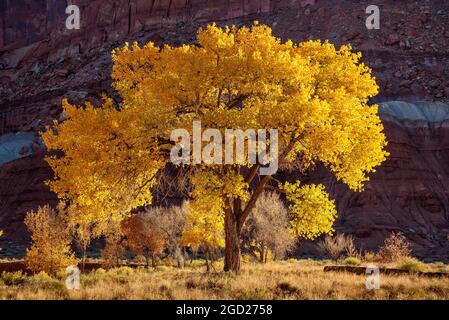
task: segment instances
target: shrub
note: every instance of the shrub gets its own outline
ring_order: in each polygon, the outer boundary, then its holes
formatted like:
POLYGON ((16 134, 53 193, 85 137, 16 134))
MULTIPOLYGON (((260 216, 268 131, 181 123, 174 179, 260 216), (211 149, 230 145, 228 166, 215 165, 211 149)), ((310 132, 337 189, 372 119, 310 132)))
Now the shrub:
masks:
POLYGON ((440 272, 447 272, 448 268, 448 264, 447 266, 445 263, 438 261, 440 262, 437 262, 433 263, 433 267, 437 269, 440 272))
POLYGON ((25 275, 20 271, 16 272, 2 272, 1 277, 2 280, 5 285, 10 286, 19 285, 25 282, 26 278, 26 275, 25 275))
POLYGON ((124 266, 114 269, 114 272, 118 275, 130 276, 134 274, 135 270, 127 266, 124 266))
POLYGON ((326 253, 334 260, 338 260, 345 255, 349 257, 357 255, 353 241, 353 236, 347 236, 344 234, 338 234, 334 237, 326 236, 319 244, 320 248, 326 253))
POLYGON ((411 252, 410 244, 403 234, 398 232, 392 232, 385 240, 384 244, 381 247, 379 251, 379 256, 383 261, 388 262, 395 262, 399 261, 404 258, 409 257, 411 252))
POLYGON ((107 273, 106 270, 102 268, 99 268, 95 270, 95 274, 98 275, 105 275, 107 273))
POLYGON ((25 223, 30 231, 33 242, 31 248, 27 249, 25 260, 27 267, 34 272, 44 271, 50 274, 56 274, 66 269, 68 266, 77 264, 74 254, 70 249, 71 239, 68 229, 68 225, 66 219, 66 211, 61 203, 55 211, 48 205, 38 208, 37 212, 30 212, 26 214, 25 223))
POLYGON ((350 235, 346 237, 346 245, 345 250, 347 257, 351 257, 358 258, 360 257, 360 253, 357 250, 354 244, 354 239, 352 235, 350 235))
POLYGON ((174 259, 170 256, 167 257, 161 260, 162 265, 170 267, 174 266, 176 264, 174 259))
POLYGON ((301 295, 301 290, 292 284, 288 282, 279 282, 276 287, 277 291, 280 296, 284 296, 293 295, 293 296, 300 297, 301 295))
POLYGON ((44 271, 38 272, 40 273, 35 274, 28 279, 28 282, 37 282, 35 283, 44 282, 49 282, 53 280, 53 278, 44 271))
POLYGON ((65 296, 67 295, 67 289, 64 281, 59 280, 61 279, 54 278, 49 275, 46 272, 42 271, 26 279, 26 284, 33 286, 42 290, 49 291, 54 291, 59 293, 60 295, 65 296))
POLYGON ((357 266, 361 264, 361 260, 359 258, 355 257, 348 257, 344 260, 344 264, 352 266, 357 266))
POLYGON ((241 257, 241 261, 244 263, 254 263, 260 261, 257 257, 252 254, 249 254, 243 253, 241 257))
POLYGON ((157 266, 156 269, 158 271, 163 271, 161 272, 171 270, 174 268, 172 266, 160 265, 161 266, 157 266))
POLYGON ((369 251, 365 251, 363 255, 363 260, 366 262, 376 262, 378 259, 378 255, 376 253, 369 251))
POLYGON ((272 300, 273 298, 273 291, 266 288, 242 288, 232 292, 232 298, 238 300, 272 300))
POLYGON ((404 257, 400 262, 397 267, 398 269, 405 270, 413 272, 425 272, 427 268, 427 266, 423 263, 417 259, 410 257, 404 257))

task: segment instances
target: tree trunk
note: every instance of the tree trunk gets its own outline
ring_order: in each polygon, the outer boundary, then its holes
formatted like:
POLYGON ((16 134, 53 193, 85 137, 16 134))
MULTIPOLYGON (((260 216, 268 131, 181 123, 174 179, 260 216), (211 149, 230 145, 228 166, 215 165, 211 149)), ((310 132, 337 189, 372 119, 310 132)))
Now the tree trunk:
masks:
POLYGON ((259 252, 260 256, 259 259, 260 263, 263 263, 264 262, 264 258, 265 254, 263 243, 260 247, 259 252))
POLYGON ((149 262, 150 259, 149 254, 146 254, 144 255, 146 264, 146 268, 149 268, 150 264, 150 260, 149 262))
POLYGON ((84 274, 85 270, 86 254, 87 249, 88 248, 83 247, 82 252, 82 271, 84 274))
POLYGON ((174 252, 175 257, 177 261, 178 268, 183 269, 185 265, 184 257, 182 252, 178 245, 176 245, 174 252))
POLYGON ((209 257, 209 255, 207 249, 205 252, 206 268, 206 270, 209 274, 210 270, 209 257))
MULTIPOLYGON (((230 271, 238 274, 240 270, 240 244, 241 230, 249 214, 254 207, 258 198, 271 178, 272 177, 267 175, 262 178, 250 199, 243 210, 242 206, 242 202, 240 198, 226 200, 230 201, 229 206, 225 211, 225 253, 224 270, 225 272, 230 271)), ((258 168, 253 167, 252 172, 248 178, 244 180, 249 184, 256 173, 257 172, 253 170, 258 168)))
POLYGON ((156 258, 155 254, 151 254, 152 267, 155 268, 156 268, 156 258))
POLYGON ((239 273, 240 269, 240 227, 237 220, 235 212, 231 210, 226 210, 225 219, 225 252, 224 271, 230 271, 235 273, 239 273))

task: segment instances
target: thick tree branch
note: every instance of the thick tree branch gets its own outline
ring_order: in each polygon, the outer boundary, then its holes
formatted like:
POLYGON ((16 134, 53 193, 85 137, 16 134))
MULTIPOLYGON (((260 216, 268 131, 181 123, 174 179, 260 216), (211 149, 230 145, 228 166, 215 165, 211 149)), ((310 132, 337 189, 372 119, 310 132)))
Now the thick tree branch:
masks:
POLYGON ((275 191, 279 193, 285 193, 285 191, 284 190, 279 188, 280 187, 270 186, 272 185, 267 185, 266 188, 267 189, 275 191))
POLYGON ((260 165, 261 164, 256 164, 252 166, 248 175, 245 179, 245 182, 249 184, 253 181, 254 178, 257 174, 258 169, 259 171, 260 165))
MULTIPOLYGON (((268 183, 272 178, 272 176, 266 175, 260 181, 260 182, 253 193, 245 208, 237 218, 238 226, 240 229, 243 225, 249 214, 254 207, 256 202, 260 195, 264 190, 268 183)), ((285 160, 288 154, 293 148, 297 140, 292 138, 288 145, 278 158, 279 163, 285 160)), ((257 174, 257 170, 256 171, 257 174)))
POLYGON ((238 224, 239 228, 241 228, 252 209, 253 209, 258 198, 271 178, 271 176, 265 175, 261 180, 259 184, 252 195, 245 208, 242 212, 237 218, 238 220, 238 224))

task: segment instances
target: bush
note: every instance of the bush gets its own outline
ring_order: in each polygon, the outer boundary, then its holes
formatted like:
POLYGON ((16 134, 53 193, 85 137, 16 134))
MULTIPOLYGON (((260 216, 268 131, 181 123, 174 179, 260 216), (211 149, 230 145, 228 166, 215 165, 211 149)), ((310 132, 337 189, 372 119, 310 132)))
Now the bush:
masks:
POLYGON ((48 290, 58 292, 65 297, 67 289, 64 281, 52 277, 45 272, 43 271, 42 271, 38 273, 33 275, 26 280, 27 285, 31 285, 37 288, 44 290, 48 290))
POLYGON ((256 255, 244 253, 241 255, 241 259, 242 263, 253 263, 260 262, 260 261, 256 255))
POLYGON ((173 270, 173 266, 169 266, 162 265, 158 266, 156 268, 157 271, 163 271, 161 272, 166 271, 173 270))
POLYGON ((118 275, 130 276, 134 274, 134 269, 131 268, 126 266, 122 266, 124 267, 121 267, 114 269, 114 272, 118 275))
POLYGON ((68 266, 77 264, 77 260, 70 248, 71 238, 68 230, 68 226, 66 218, 66 211, 61 203, 55 211, 48 205, 38 208, 37 212, 28 212, 25 218, 25 223, 30 231, 33 243, 26 253, 25 262, 28 268, 34 272, 44 271, 50 274, 56 274, 65 270, 68 266))
POLYGON ((28 282, 37 282, 35 283, 44 282, 49 282, 53 280, 53 278, 45 272, 44 271, 38 272, 40 273, 35 274, 28 279, 28 282))
POLYGON ((447 266, 445 263, 438 261, 440 262, 437 262, 433 263, 433 267, 437 269, 439 273, 440 272, 447 272, 448 268, 448 264, 447 266))
POLYGON ((288 282, 279 282, 276 287, 278 294, 282 296, 289 295, 293 295, 299 297, 301 296, 301 290, 292 284, 288 282))
POLYGON ((411 251, 410 244, 403 234, 401 233, 392 232, 386 239, 384 243, 381 247, 378 254, 381 260, 387 262, 396 262, 402 260, 402 259, 410 256, 411 251))
POLYGON ((238 300, 272 300, 273 298, 273 291, 265 288, 242 288, 232 292, 232 298, 238 300))
POLYGON ((369 251, 365 251, 363 255, 363 261, 368 262, 375 262, 379 260, 378 255, 376 253, 369 251))
POLYGON ((101 276, 105 275, 107 273, 105 269, 101 268, 99 268, 95 270, 95 274, 101 276))
POLYGON ((319 244, 320 248, 326 253, 334 260, 337 260, 345 255, 349 257, 356 256, 357 254, 353 241, 353 236, 347 236, 344 234, 338 234, 334 237, 326 236, 319 244))
POLYGON ((171 267, 176 265, 176 262, 173 257, 169 256, 161 260, 162 265, 166 266, 171 267))
POLYGON ((413 272, 425 272, 427 268, 427 266, 423 263, 417 259, 410 257, 406 257, 401 260, 401 261, 397 267, 398 269, 405 270, 413 272))
POLYGON ((359 258, 355 257, 348 257, 344 260, 344 264, 352 266, 357 266, 361 264, 361 260, 359 258))
POLYGON ((2 280, 4 284, 8 286, 12 286, 19 285, 25 282, 26 278, 26 275, 25 275, 20 271, 16 272, 2 272, 1 277, 2 280))

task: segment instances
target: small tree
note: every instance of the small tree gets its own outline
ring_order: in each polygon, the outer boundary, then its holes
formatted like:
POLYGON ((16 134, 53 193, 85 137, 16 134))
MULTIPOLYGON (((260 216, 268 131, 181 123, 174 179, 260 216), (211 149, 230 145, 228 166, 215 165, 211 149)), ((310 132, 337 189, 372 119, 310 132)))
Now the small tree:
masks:
POLYGON ((27 251, 25 259, 25 263, 29 269, 35 272, 44 271, 48 273, 54 274, 63 270, 71 265, 78 264, 70 248, 71 238, 68 230, 67 213, 62 203, 60 203, 55 211, 48 205, 38 208, 37 212, 30 212, 26 214, 25 223, 30 231, 33 243, 31 247, 27 251))
POLYGON ((291 228, 290 223, 288 210, 280 198, 278 194, 270 192, 264 192, 258 200, 247 222, 243 231, 244 238, 243 247, 258 256, 260 262, 266 262, 269 251, 274 259, 279 258, 283 258, 286 253, 294 246, 295 238, 291 236, 290 231, 291 228))
POLYGON ((184 266, 184 255, 181 248, 180 240, 185 223, 187 208, 186 203, 181 206, 173 206, 165 208, 163 207, 152 207, 147 209, 146 214, 153 216, 152 222, 154 223, 154 227, 161 232, 166 241, 166 246, 169 251, 177 261, 178 267, 183 268, 184 266))
POLYGON ((101 236, 104 230, 104 224, 86 219, 87 217, 78 213, 75 208, 71 207, 68 209, 69 215, 69 228, 70 232, 78 247, 81 251, 82 259, 82 272, 85 268, 85 264, 87 256, 87 250, 92 240, 101 236))
MULTIPOLYGON (((211 201, 208 206, 207 203, 203 201, 193 201, 187 204, 187 211, 186 224, 182 236, 182 242, 184 246, 189 246, 194 250, 200 250, 204 253, 206 262, 206 268, 209 273, 214 261, 216 251, 224 247, 225 246, 224 231, 224 216, 219 213, 221 209, 219 205, 214 201, 211 201)), ((211 196, 210 200, 213 200, 213 192, 211 196)), ((197 189, 194 193, 198 191, 197 189)))
POLYGON ((103 263, 106 268, 111 268, 119 266, 121 258, 125 255, 125 249, 123 243, 124 238, 118 221, 111 220, 106 222, 105 222, 103 231, 102 232, 105 238, 106 244, 101 252, 101 256, 103 260, 103 263))
POLYGON ((151 212, 133 215, 127 219, 122 224, 122 229, 127 241, 127 246, 135 253, 145 257, 147 268, 149 265, 150 258, 153 267, 156 267, 156 258, 165 250, 167 242, 165 234, 162 231, 157 225, 157 220, 158 216, 151 214, 151 212))

